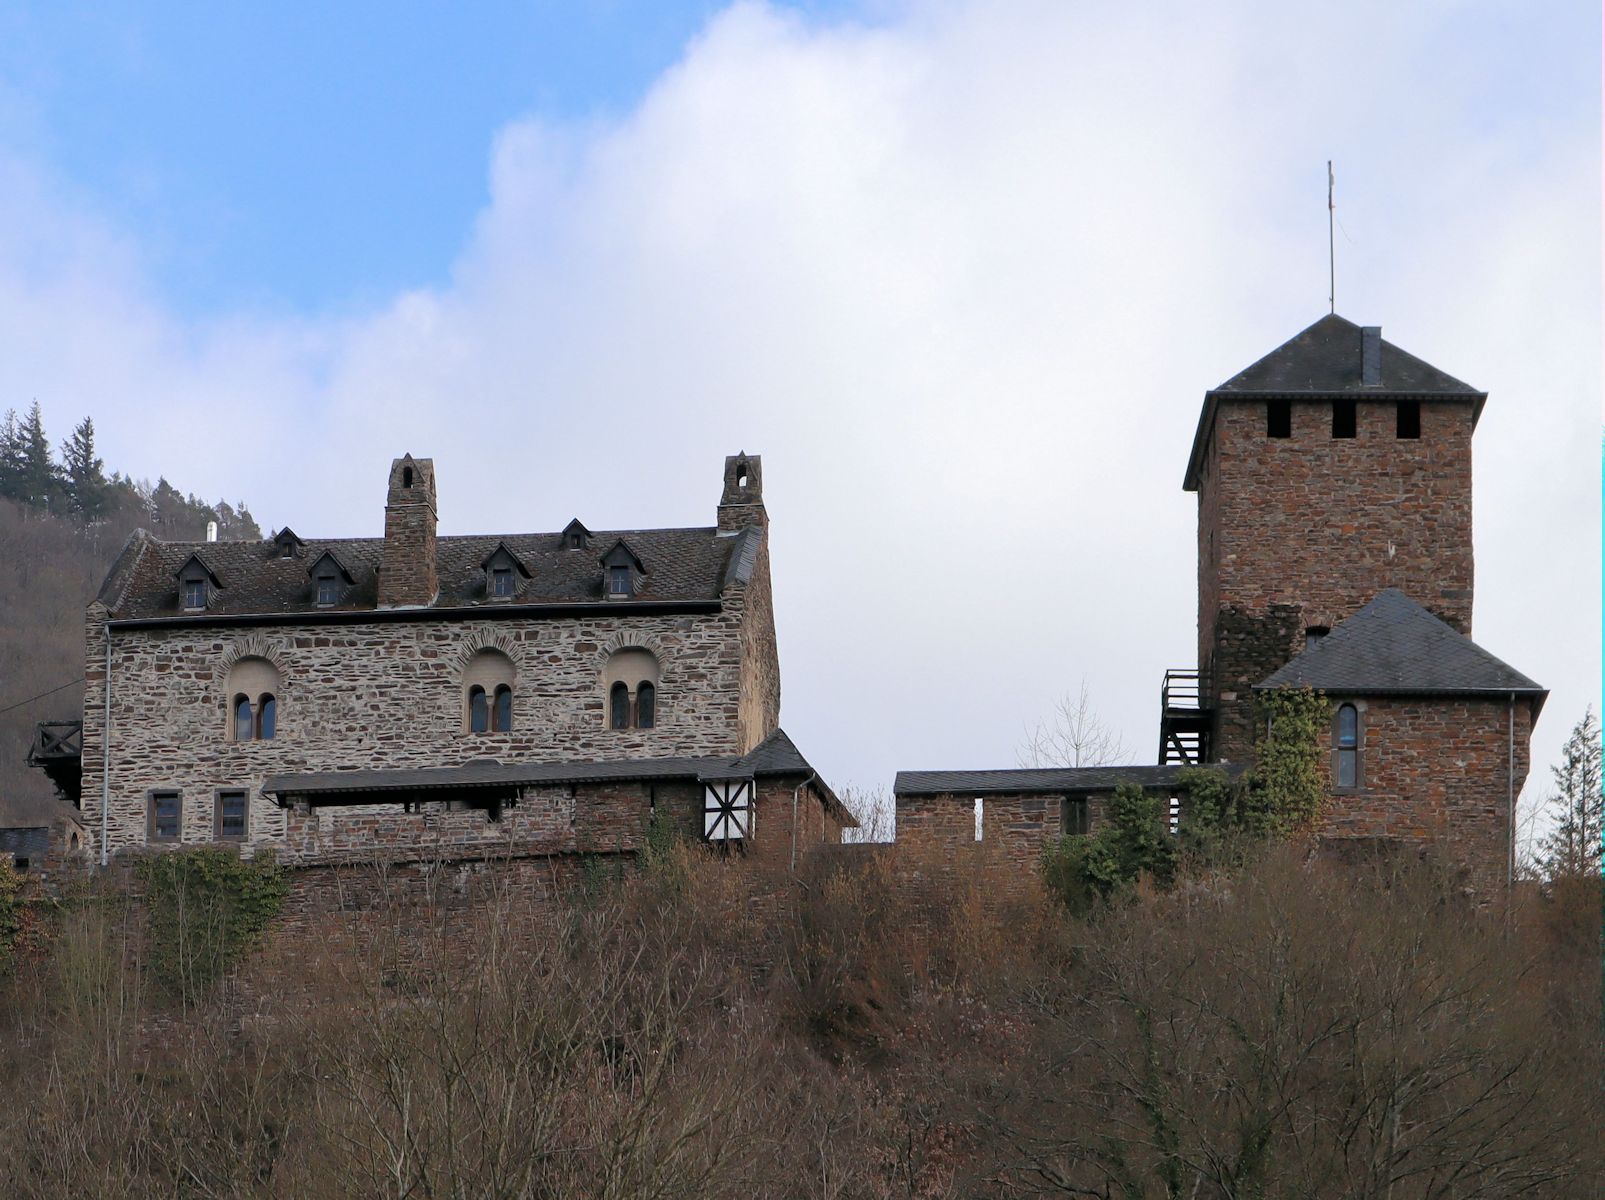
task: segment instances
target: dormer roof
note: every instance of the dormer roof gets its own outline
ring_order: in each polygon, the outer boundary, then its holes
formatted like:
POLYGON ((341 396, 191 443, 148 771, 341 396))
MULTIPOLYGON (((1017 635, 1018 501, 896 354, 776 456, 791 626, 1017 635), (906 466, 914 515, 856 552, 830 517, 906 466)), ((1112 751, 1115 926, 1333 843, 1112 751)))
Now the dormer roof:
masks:
POLYGON ((571 549, 580 549, 587 548, 592 535, 578 518, 574 518, 562 530, 563 547, 571 549))
POLYGON ((304 545, 303 540, 297 536, 291 528, 286 526, 273 535, 272 542, 279 557, 294 557, 299 555, 304 545))
POLYGON ((481 561, 480 566, 482 570, 489 571, 496 567, 509 567, 515 570, 526 579, 531 577, 531 573, 520 558, 509 548, 505 540, 498 542, 481 561))
POLYGON ((201 577, 206 578, 213 587, 221 589, 222 585, 218 577, 201 557, 197 551, 189 555, 173 575, 180 580, 201 577))
POLYGON ((331 550, 325 549, 313 562, 307 572, 308 576, 315 579, 331 573, 337 575, 348 584, 353 584, 357 581, 354 576, 331 550))
POLYGON ((601 564, 606 568, 628 566, 638 573, 644 575, 649 572, 626 540, 620 537, 600 559, 601 564))

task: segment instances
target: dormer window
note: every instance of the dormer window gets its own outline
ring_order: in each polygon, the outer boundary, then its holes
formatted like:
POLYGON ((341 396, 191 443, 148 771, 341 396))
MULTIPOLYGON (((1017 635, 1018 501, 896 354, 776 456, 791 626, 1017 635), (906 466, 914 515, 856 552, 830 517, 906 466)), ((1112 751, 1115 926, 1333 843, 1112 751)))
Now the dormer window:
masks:
POLYGON ((292 559, 299 555, 304 543, 288 526, 276 533, 273 540, 277 557, 284 559, 292 559))
POLYGON ((331 607, 341 603, 354 579, 332 552, 324 551, 308 570, 313 582, 313 595, 315 604, 319 607, 331 607))
POLYGON ((603 590, 605 598, 610 601, 627 600, 634 597, 641 585, 641 579, 646 573, 646 568, 624 540, 620 539, 600 560, 604 571, 603 590))
POLYGON ((485 574, 485 594, 488 599, 497 600, 511 599, 517 595, 522 579, 530 579, 530 574, 518 557, 502 541, 482 560, 481 567, 485 574))
POLYGON ((561 534, 563 548, 570 550, 587 548, 591 536, 589 531, 577 518, 570 521, 561 534))
POLYGON ((192 555, 177 572, 179 604, 185 612, 198 612, 207 609, 213 590, 221 587, 220 582, 197 553, 192 555))

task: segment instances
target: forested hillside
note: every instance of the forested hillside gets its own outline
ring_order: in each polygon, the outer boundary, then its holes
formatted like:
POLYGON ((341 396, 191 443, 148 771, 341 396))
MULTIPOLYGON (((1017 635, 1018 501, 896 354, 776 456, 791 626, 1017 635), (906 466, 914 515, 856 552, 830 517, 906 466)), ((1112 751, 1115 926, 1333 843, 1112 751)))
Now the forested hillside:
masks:
POLYGON ((37 721, 77 716, 81 709, 83 664, 83 612, 117 553, 134 529, 144 526, 162 538, 202 539, 208 522, 217 520, 222 538, 260 538, 261 532, 244 504, 208 504, 177 489, 163 477, 154 484, 107 472, 95 449, 93 422, 85 417, 57 454, 47 440, 37 403, 23 417, 9 411, 0 427, 0 640, 0 797, 51 794, 47 780, 26 766, 27 750, 37 721))

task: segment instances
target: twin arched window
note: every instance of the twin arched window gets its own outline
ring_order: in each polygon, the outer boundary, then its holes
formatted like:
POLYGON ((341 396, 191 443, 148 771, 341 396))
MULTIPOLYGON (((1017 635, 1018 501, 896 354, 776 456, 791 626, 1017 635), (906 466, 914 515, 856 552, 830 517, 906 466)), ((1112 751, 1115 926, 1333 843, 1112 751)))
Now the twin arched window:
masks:
POLYGON ((483 649, 473 656, 464 671, 464 704, 463 731, 470 733, 486 733, 509 732, 513 727, 513 694, 515 679, 515 666, 505 653, 494 649, 483 649))
POLYGON ((272 662, 264 658, 249 656, 238 659, 229 670, 226 686, 229 698, 228 731, 230 739, 237 742, 274 739, 276 733, 278 696, 282 688, 279 672, 272 662))
POLYGON ((488 696, 484 687, 477 685, 470 687, 468 694, 468 715, 469 733, 509 732, 512 727, 512 688, 506 684, 499 684, 488 696))
POLYGON ((609 658, 602 674, 607 698, 606 723, 609 728, 617 730, 654 728, 656 724, 659 665, 656 656, 644 648, 634 647, 615 651, 609 658))

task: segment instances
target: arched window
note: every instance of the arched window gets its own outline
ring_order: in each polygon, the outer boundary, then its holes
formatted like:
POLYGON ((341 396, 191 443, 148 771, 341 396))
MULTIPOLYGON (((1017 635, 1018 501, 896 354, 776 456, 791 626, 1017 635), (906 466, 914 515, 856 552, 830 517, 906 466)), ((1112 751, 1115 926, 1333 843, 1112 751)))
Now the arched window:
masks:
POLYGON ((229 669, 226 686, 229 698, 228 713, 228 735, 233 741, 272 740, 276 737, 277 714, 277 697, 282 694, 282 682, 278 669, 267 658, 248 656, 239 659, 229 669))
POLYGON ((252 705, 248 696, 242 694, 234 696, 233 705, 234 741, 251 741, 255 734, 255 723, 253 718, 252 705))
POLYGON ((1355 705, 1347 703, 1338 706, 1335 728, 1335 767, 1334 771, 1336 786, 1340 788, 1354 788, 1358 786, 1359 774, 1359 743, 1358 712, 1355 705))
POLYGON ((605 723, 611 729, 654 728, 657 722, 657 688, 659 681, 659 665, 656 656, 644 647, 630 647, 613 651, 604 667, 602 681, 607 699, 605 723))
POLYGON ((512 729, 515 668, 511 659, 502 651, 488 648, 479 651, 469 661, 464 671, 464 707, 462 731, 468 733, 508 732, 512 729))

